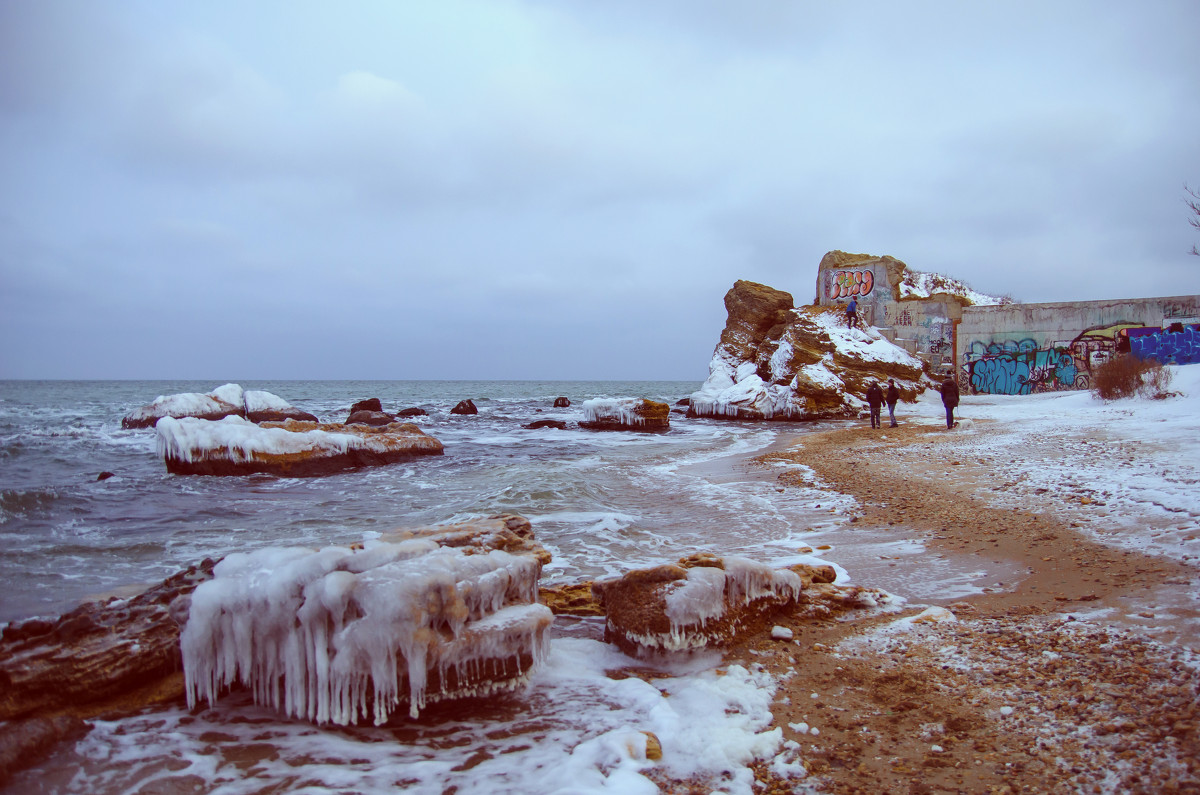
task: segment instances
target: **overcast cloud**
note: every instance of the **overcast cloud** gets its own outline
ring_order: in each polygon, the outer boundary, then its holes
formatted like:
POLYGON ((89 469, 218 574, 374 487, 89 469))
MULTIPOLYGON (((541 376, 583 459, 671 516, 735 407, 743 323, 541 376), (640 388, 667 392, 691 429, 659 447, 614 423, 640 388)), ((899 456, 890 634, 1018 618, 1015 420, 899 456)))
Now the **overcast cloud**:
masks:
POLYGON ((895 256, 914 269, 949 273, 982 291, 1033 302, 1200 293, 1200 258, 1186 254, 1200 237, 1188 224, 1183 185, 1200 186, 1200 3, 1178 2, 829 3, 696 1, 178 2, 0 0, 0 378, 83 378, 650 379, 702 380, 725 318, 722 297, 736 279, 756 280, 812 301, 818 261, 830 249, 895 256))

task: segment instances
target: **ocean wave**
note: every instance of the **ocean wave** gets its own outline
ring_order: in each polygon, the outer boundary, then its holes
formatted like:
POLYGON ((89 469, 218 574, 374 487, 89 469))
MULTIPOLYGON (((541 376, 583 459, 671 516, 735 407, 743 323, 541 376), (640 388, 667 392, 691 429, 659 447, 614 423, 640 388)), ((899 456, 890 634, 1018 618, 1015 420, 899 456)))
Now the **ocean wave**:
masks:
POLYGON ((53 489, 46 488, 24 490, 18 489, 10 489, 0 490, 0 525, 15 519, 27 518, 32 515, 49 511, 54 503, 60 498, 60 494, 53 489))

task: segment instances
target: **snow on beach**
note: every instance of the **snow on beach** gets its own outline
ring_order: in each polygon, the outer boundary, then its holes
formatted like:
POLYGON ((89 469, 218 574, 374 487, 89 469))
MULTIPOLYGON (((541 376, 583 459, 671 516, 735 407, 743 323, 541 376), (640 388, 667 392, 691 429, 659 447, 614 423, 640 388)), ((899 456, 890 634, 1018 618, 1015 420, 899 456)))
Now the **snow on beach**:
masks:
MULTIPOLYGON (((1071 506, 1073 520, 1102 542, 1186 561, 1200 560, 1200 366, 1171 366, 1171 390, 1179 394, 1161 400, 1142 397, 1106 402, 1086 391, 1051 392, 1027 396, 965 395, 955 416, 959 423, 943 448, 961 455, 986 456, 996 481, 984 485, 990 500, 1000 504, 1057 508, 1071 506)), ((945 421, 938 393, 929 391, 913 408, 901 403, 897 413, 936 423, 945 421)))

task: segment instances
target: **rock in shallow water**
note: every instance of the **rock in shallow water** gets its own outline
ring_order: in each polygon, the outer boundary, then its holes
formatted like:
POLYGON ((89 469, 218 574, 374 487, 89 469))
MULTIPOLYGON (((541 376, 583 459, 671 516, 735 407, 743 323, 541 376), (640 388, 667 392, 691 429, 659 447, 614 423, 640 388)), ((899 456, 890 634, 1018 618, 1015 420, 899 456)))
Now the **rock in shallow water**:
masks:
POLYGON ((163 418, 157 425, 159 452, 169 472, 176 474, 221 475, 272 474, 288 477, 318 476, 356 467, 385 465, 422 455, 441 455, 443 444, 410 423, 395 423, 383 426, 324 424, 293 421, 256 425, 236 416, 213 422, 191 418, 163 418))

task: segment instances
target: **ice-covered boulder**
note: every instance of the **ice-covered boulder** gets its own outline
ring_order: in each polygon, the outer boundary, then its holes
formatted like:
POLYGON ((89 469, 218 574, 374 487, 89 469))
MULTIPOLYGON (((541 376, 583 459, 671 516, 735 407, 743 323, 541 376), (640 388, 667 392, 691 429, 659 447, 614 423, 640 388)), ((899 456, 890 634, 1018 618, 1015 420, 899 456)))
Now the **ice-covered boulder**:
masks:
POLYGON ((333 547, 323 549, 271 548, 230 555, 215 566, 214 578, 194 591, 181 641, 189 706, 203 699, 211 705, 226 688, 237 683, 251 690, 257 702, 296 717, 319 723, 352 724, 369 719, 379 725, 404 706, 414 719, 428 702, 483 695, 520 686, 547 652, 546 631, 554 616, 536 601, 541 562, 534 556, 495 550, 473 554, 471 549, 442 546, 426 537, 398 541, 373 540, 360 549, 333 547))
POLYGON ((579 423, 580 427, 593 430, 615 430, 664 431, 669 429, 669 414, 670 408, 668 404, 645 399, 629 398, 618 398, 614 399, 587 399, 582 405, 585 419, 579 423))
POLYGON ((165 417, 156 424, 159 454, 173 474, 238 475, 262 473, 293 477, 321 475, 354 467, 383 465, 422 455, 441 455, 443 444, 410 423, 396 423, 380 427, 290 421, 257 425, 239 417, 231 416, 218 421, 165 417))
POLYGON ((167 396, 160 396, 152 403, 130 412, 122 419, 122 427, 129 429, 151 427, 164 417, 179 418, 190 417, 208 420, 218 420, 228 416, 239 416, 254 422, 280 422, 290 419, 317 422, 318 418, 308 412, 296 408, 279 396, 263 390, 244 390, 239 384, 226 384, 208 393, 183 393, 167 396))
POLYGON ((244 395, 245 418, 254 423, 275 422, 283 422, 290 419, 315 423, 319 421, 316 416, 293 406, 284 399, 272 393, 260 390, 245 390, 244 395))
POLYGON ((739 280, 725 297, 729 317, 710 363, 708 379, 690 398, 689 416, 720 417, 754 420, 787 419, 810 419, 857 416, 866 406, 865 393, 871 381, 895 380, 904 400, 912 400, 927 387, 922 362, 873 329, 846 329, 844 317, 834 310, 811 307, 792 309, 790 295, 739 280), (772 296, 772 301, 761 300, 763 295, 772 296))
POLYGON ((603 605, 607 619, 606 633, 609 640, 628 652, 655 651, 676 651, 726 645, 740 633, 754 631, 778 613, 795 605, 800 597, 805 580, 791 569, 777 569, 740 557, 717 557, 710 554, 699 554, 681 559, 679 563, 632 571, 619 578, 595 581, 591 588, 603 605))
POLYGON ((122 420, 122 427, 128 429, 151 427, 164 417, 193 417, 210 420, 216 420, 233 415, 245 417, 245 402, 243 389, 238 384, 227 384, 207 393, 184 393, 157 397, 152 403, 130 412, 122 420))

